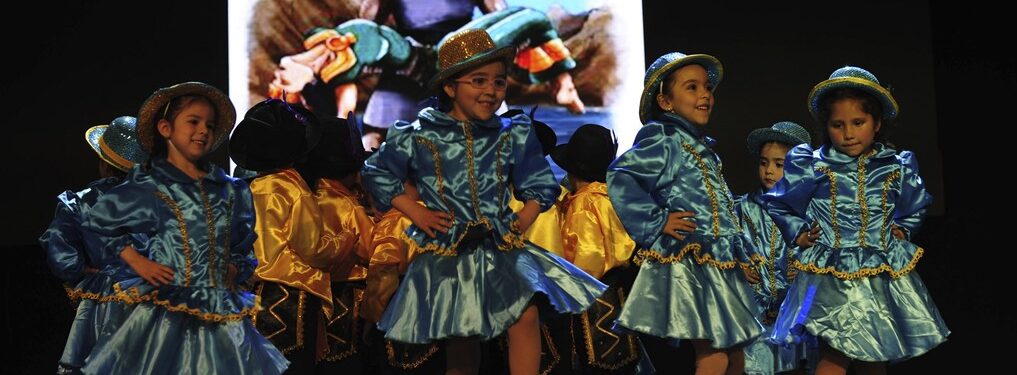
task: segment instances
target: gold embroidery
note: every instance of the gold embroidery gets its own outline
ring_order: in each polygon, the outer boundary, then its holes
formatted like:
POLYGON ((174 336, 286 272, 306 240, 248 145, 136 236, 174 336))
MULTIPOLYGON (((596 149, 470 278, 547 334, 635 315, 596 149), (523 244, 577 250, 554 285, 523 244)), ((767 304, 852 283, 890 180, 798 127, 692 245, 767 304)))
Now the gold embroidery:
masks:
POLYGON ((182 244, 185 261, 184 280, 183 286, 188 287, 189 286, 192 274, 192 265, 190 241, 186 224, 182 212, 176 203, 168 194, 156 190, 155 195, 169 205, 178 223, 178 228, 182 237, 182 244))
POLYGON ((451 206, 446 199, 444 194, 443 177, 441 165, 441 159, 440 154, 435 144, 429 140, 419 136, 414 137, 416 142, 428 148, 432 155, 434 161, 434 165, 436 180, 436 189, 440 199, 444 205, 444 209, 449 210, 447 213, 453 216, 452 221, 455 222, 454 213, 451 206))
POLYGON ((404 370, 409 370, 417 368, 429 359, 437 352, 438 348, 436 343, 429 344, 428 350, 415 361, 409 363, 397 362, 392 340, 386 340, 386 349, 389 365, 404 370))
MULTIPOLYGON (((883 184, 881 199, 881 206, 883 214, 883 218, 882 227, 885 228, 890 220, 891 211, 888 206, 888 193, 894 180, 900 178, 900 170, 895 170, 889 174, 883 184)), ((886 249, 888 245, 886 233, 888 232, 883 228, 881 231, 881 240, 882 248, 886 249)), ((890 228, 892 231, 892 224, 890 224, 890 228)))
POLYGON ((217 243, 215 233, 215 227, 214 214, 211 208, 207 192, 205 191, 202 180, 198 180, 196 184, 201 197, 205 213, 207 225, 209 245, 209 265, 208 272, 211 286, 216 288, 216 275, 218 259, 217 258, 217 243))
POLYGON ((113 294, 104 296, 99 293, 86 292, 82 289, 78 288, 71 288, 65 285, 64 287, 67 295, 71 300, 87 299, 102 303, 115 301, 119 301, 118 295, 113 294))
POLYGON ((234 198, 231 194, 230 200, 228 202, 226 214, 225 244, 223 247, 223 257, 224 261, 227 266, 226 268, 227 272, 222 275, 222 283, 225 285, 229 285, 234 281, 228 279, 228 266, 231 264, 230 259, 232 242, 231 235, 233 211, 234 198))
MULTIPOLYGON (((468 178, 471 189, 471 199, 476 218, 482 218, 483 216, 480 211, 480 206, 478 196, 478 186, 475 175, 475 159, 473 145, 474 141, 472 135, 472 127, 470 123, 466 122, 461 122, 466 139, 466 153, 468 178)), ((490 224, 488 224, 488 228, 490 228, 490 224)))
POLYGON ((540 375, 546 375, 550 373, 560 361, 560 355, 558 352, 553 340, 549 329, 546 324, 540 324, 541 332, 543 335, 544 342, 548 344, 547 348, 551 355, 551 359, 545 371, 540 372, 540 375))
POLYGON ((505 179, 502 173, 502 166, 501 153, 506 143, 509 138, 509 134, 503 134, 500 138, 495 154, 495 168, 498 184, 498 188, 497 193, 501 200, 501 205, 504 205, 505 193, 505 179))
POLYGON ((841 237, 837 217, 837 193, 836 174, 828 167, 817 167, 816 170, 825 174, 828 176, 830 187, 831 201, 830 205, 831 215, 831 225, 835 239, 834 243, 834 247, 840 247, 840 241, 841 237))
MULTIPOLYGON (((331 326, 352 311, 351 323, 351 336, 350 347, 348 350, 330 355, 324 358, 327 361, 339 361, 357 352, 358 325, 359 321, 357 319, 360 315, 360 302, 363 297, 363 289, 354 289, 353 304, 352 309, 343 302, 341 298, 337 298, 333 297, 333 304, 343 308, 342 314, 335 314, 334 318, 329 320, 328 326, 331 326)), ((326 337, 334 340, 340 345, 348 342, 337 335, 329 332, 326 327, 326 337)))
POLYGON ((719 237, 720 233, 720 226, 719 203, 712 183, 709 178, 709 172, 701 156, 691 145, 684 143, 681 146, 695 158, 703 176, 703 180, 708 193, 711 206, 712 222, 712 232, 715 238, 719 237))
POLYGON ((857 173, 858 175, 858 184, 856 196, 856 199, 860 207, 861 220, 861 224, 859 232, 859 241, 861 247, 866 247, 866 236, 869 220, 869 212, 868 205, 865 193, 866 189, 866 162, 870 156, 874 154, 876 150, 872 150, 866 155, 859 156, 857 173))
POLYGON ((710 253, 704 256, 700 256, 701 246, 699 243, 691 243, 684 246, 677 255, 669 256, 665 256, 658 251, 642 249, 637 252, 637 259, 633 259, 640 264, 645 260, 651 260, 658 263, 663 264, 677 263, 682 261, 687 253, 692 252, 694 261, 700 265, 705 263, 723 270, 735 268, 737 261, 729 261, 723 262, 715 260, 710 253))
POLYGON ((832 266, 820 268, 812 264, 804 264, 797 260, 794 261, 794 267, 800 270, 816 274, 831 274, 839 279, 850 280, 874 276, 884 272, 889 273, 891 277, 895 279, 905 275, 914 269, 919 259, 923 256, 924 251, 922 248, 918 248, 914 255, 907 265, 899 271, 894 271, 889 265, 883 264, 878 267, 872 268, 863 268, 853 272, 848 272, 838 271, 832 266))

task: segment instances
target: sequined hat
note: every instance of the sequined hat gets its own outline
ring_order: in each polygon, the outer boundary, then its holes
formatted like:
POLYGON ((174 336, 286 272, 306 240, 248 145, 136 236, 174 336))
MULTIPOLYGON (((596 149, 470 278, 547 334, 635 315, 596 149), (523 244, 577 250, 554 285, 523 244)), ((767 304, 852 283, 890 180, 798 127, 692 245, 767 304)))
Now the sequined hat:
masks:
POLYGON ((142 163, 148 158, 148 154, 141 147, 137 140, 136 125, 136 117, 122 116, 115 119, 108 125, 96 125, 85 131, 85 139, 102 160, 125 172, 130 170, 136 164, 142 163))
POLYGON ((803 127, 793 122, 784 121, 778 122, 767 128, 759 128, 752 131, 747 138, 747 147, 749 152, 754 155, 759 155, 761 146, 768 142, 776 141, 793 147, 803 143, 807 144, 811 144, 811 137, 808 131, 803 127))
POLYGON ((674 71, 686 65, 695 64, 703 66, 707 72, 708 79, 714 91, 723 77, 723 68, 721 63, 713 56, 702 54, 685 55, 679 52, 672 52, 657 58, 646 71, 644 79, 644 87, 640 98, 639 113, 640 121, 644 124, 652 119, 659 110, 656 99, 657 94, 661 88, 661 82, 674 71))
POLYGON ((433 92, 437 92, 445 81, 459 73, 482 65, 498 59, 506 60, 515 53, 514 46, 497 47, 488 33, 481 29, 466 29, 447 36, 439 42, 438 49, 437 74, 430 80, 429 89, 433 92))
POLYGON ((611 162, 615 159, 618 143, 612 131, 602 126, 593 124, 585 124, 576 129, 568 142, 557 146, 550 154, 555 163, 564 170, 588 181, 606 182, 606 173, 611 162))
POLYGON ((166 111, 169 103, 175 98, 190 95, 206 97, 212 104, 216 113, 216 121, 217 129, 215 135, 215 140, 210 151, 219 147, 227 138, 235 124, 236 114, 234 106, 228 97, 223 92, 212 86, 199 82, 186 82, 157 90, 144 102, 139 111, 137 125, 138 139, 145 151, 151 152, 153 148, 153 142, 157 133, 156 125, 166 111))
POLYGON ((862 68, 850 66, 846 66, 834 71, 827 80, 822 81, 813 88, 808 97, 808 103, 811 114, 818 121, 819 106, 823 96, 827 93, 842 88, 854 88, 873 95, 882 105, 885 120, 892 120, 896 118, 899 108, 897 103, 890 92, 881 86, 875 75, 862 68))

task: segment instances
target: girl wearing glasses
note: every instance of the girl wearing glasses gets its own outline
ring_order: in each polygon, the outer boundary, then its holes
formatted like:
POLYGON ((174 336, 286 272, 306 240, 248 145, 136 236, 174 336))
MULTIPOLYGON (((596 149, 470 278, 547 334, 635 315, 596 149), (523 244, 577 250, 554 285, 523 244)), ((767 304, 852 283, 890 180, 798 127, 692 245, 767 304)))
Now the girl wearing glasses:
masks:
POLYGON ((477 373, 480 355, 478 340, 489 340, 508 331, 511 374, 533 374, 538 372, 541 347, 537 302, 562 313, 578 314, 593 304, 607 287, 571 264, 525 240, 523 234, 541 211, 548 209, 559 195, 559 188, 543 155, 529 118, 522 114, 509 119, 493 115, 505 98, 507 59, 513 55, 513 48, 497 48, 485 30, 467 29, 448 36, 438 47, 438 72, 428 85, 439 97, 438 108, 424 108, 413 123, 397 123, 390 131, 387 142, 367 160, 363 172, 364 181, 380 209, 398 208, 414 223, 403 233, 411 253, 417 254, 377 326, 392 340, 416 344, 446 339, 447 373, 477 373), (424 206, 404 194, 404 181, 410 179, 417 187, 424 206), (511 191, 517 199, 526 203, 517 215, 507 205, 511 191))

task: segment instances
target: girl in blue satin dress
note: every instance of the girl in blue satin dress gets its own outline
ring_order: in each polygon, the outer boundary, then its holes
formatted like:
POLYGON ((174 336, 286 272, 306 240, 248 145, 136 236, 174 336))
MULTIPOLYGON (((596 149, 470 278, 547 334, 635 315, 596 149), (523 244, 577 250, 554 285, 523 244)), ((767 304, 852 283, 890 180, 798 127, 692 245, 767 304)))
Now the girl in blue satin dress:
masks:
POLYGON ((803 144, 794 148, 786 156, 784 176, 766 197, 770 214, 780 228, 786 242, 796 244, 802 249, 792 263, 799 273, 790 287, 777 319, 771 339, 777 342, 798 342, 803 333, 814 335, 822 342, 817 374, 843 374, 854 360, 857 374, 885 373, 885 362, 902 360, 923 354, 945 340, 949 332, 921 279, 913 270, 924 250, 909 241, 919 227, 931 198, 925 189, 914 153, 896 150, 879 142, 880 131, 896 117, 898 106, 891 94, 881 86, 874 75, 859 67, 843 67, 814 87, 809 96, 810 110, 825 137, 819 150, 803 144))
POLYGON ((151 154, 149 162, 132 170, 124 183, 108 191, 95 204, 85 228, 101 235, 115 238, 106 248, 112 255, 119 257, 140 276, 124 280, 114 286, 121 301, 136 306, 118 329, 102 334, 82 369, 85 374, 280 374, 288 363, 280 352, 255 329, 250 319, 257 311, 257 303, 251 293, 236 288, 252 274, 256 263, 252 249, 254 240, 251 192, 243 181, 231 178, 221 169, 205 160, 207 155, 226 139, 235 122, 235 111, 227 96, 213 87, 201 83, 189 82, 158 90, 142 106, 137 121, 138 143, 151 154))
POLYGON ((449 36, 439 48, 439 72, 430 83, 431 91, 439 91, 441 109, 425 108, 413 124, 399 123, 391 129, 385 144, 366 161, 362 176, 379 209, 397 208, 413 222, 404 235, 411 252, 417 254, 378 324, 389 339, 409 343, 425 343, 446 338, 447 368, 450 373, 475 373, 479 364, 479 340, 489 340, 508 330, 510 373, 532 375, 538 372, 541 350, 538 314, 533 301, 538 294, 559 312, 577 314, 589 307, 607 287, 566 261, 526 241, 523 234, 538 214, 554 203, 560 192, 527 116, 519 115, 509 119, 493 115, 505 98, 507 57, 513 54, 512 48, 497 48, 485 30, 468 29, 449 36), (403 181, 412 180, 426 206, 421 206, 404 193, 403 181), (508 206, 510 192, 526 204, 517 216, 508 206))
POLYGON ((126 305, 118 302, 113 286, 116 280, 123 278, 130 270, 119 259, 104 252, 104 243, 110 239, 82 229, 82 224, 88 219, 91 208, 104 193, 123 181, 128 171, 136 164, 144 162, 148 155, 136 142, 135 117, 123 116, 115 119, 108 125, 100 125, 87 129, 85 139, 101 159, 99 170, 102 178, 91 183, 84 189, 76 192, 67 191, 59 195, 54 219, 38 241, 46 251, 48 264, 55 275, 66 283, 65 287, 71 300, 80 300, 57 370, 58 374, 77 373, 91 351, 98 336, 105 330, 118 326, 129 309, 125 309, 126 305))
MULTIPOLYGON (((756 190, 737 198, 736 210, 744 230, 753 243, 764 263, 759 266, 760 282, 753 285, 756 300, 761 309, 759 318, 767 332, 745 348, 745 373, 749 375, 766 375, 803 368, 803 361, 814 360, 816 356, 812 340, 791 345, 774 345, 767 340, 789 285, 798 271, 788 266, 795 254, 796 248, 785 243, 774 220, 769 217, 763 196, 783 177, 784 158, 791 148, 799 144, 811 144, 811 138, 808 131, 796 123, 784 121, 774 124, 770 127, 756 129, 747 136, 748 152, 757 157, 759 186, 756 190)), ((815 365, 810 362, 806 365, 815 365)))
POLYGON ((695 350, 697 373, 741 373, 744 364, 742 347, 764 331, 756 318, 758 311, 749 282, 758 282, 753 246, 740 229, 733 198, 721 173, 721 160, 711 148, 713 140, 702 135, 714 105, 713 91, 722 77, 722 65, 710 55, 687 55, 674 52, 659 57, 647 70, 639 110, 644 125, 637 134, 633 147, 618 158, 610 168, 607 177, 609 197, 625 228, 637 245, 635 260, 642 265, 617 322, 622 328, 671 340, 690 339, 695 350))

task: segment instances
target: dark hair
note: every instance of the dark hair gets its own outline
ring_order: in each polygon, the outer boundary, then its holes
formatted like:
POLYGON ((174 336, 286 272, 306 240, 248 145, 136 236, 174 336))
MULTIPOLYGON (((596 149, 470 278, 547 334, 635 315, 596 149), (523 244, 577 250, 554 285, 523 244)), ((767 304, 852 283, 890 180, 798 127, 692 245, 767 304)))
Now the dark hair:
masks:
POLYGON ((772 144, 776 144, 785 148, 789 150, 795 147, 795 145, 776 140, 768 140, 760 143, 758 151, 756 149, 756 154, 757 160, 761 155, 762 151, 767 145, 772 144))
POLYGON ((874 142, 885 142, 884 137, 884 132, 889 125, 889 120, 885 119, 882 105, 874 96, 862 90, 851 88, 840 88, 824 94, 820 99, 817 115, 819 122, 819 128, 824 145, 830 145, 831 143, 827 129, 827 124, 832 114, 832 108, 835 103, 844 100, 856 100, 860 103, 863 112, 872 116, 874 120, 880 124, 880 129, 875 133, 874 142))
POLYGON ((678 71, 679 70, 685 67, 694 65, 698 65, 702 67, 706 70, 708 68, 700 64, 692 63, 693 64, 688 64, 678 68, 667 74, 664 78, 663 83, 661 88, 661 92, 664 96, 668 96, 670 94, 670 90, 675 78, 678 71))
POLYGON ((117 179, 119 181, 123 181, 127 174, 127 172, 125 172, 108 162, 104 160, 100 160, 99 173, 101 178, 108 178, 112 177, 117 179))
MULTIPOLYGON (((210 99, 199 95, 185 95, 174 98, 168 103, 166 108, 163 113, 157 114, 151 126, 156 127, 152 133, 152 150, 146 163, 146 167, 150 167, 152 160, 161 157, 166 157, 168 154, 168 149, 166 145, 166 141, 158 131, 158 124, 160 120, 168 120, 172 129, 173 123, 182 110, 197 101, 202 100, 206 102, 213 110, 213 118, 217 118, 217 109, 210 99)), ((215 132, 221 124, 214 124, 217 126, 208 130, 212 136, 211 142, 214 142, 220 136, 229 136, 227 135, 220 135, 215 132)))

